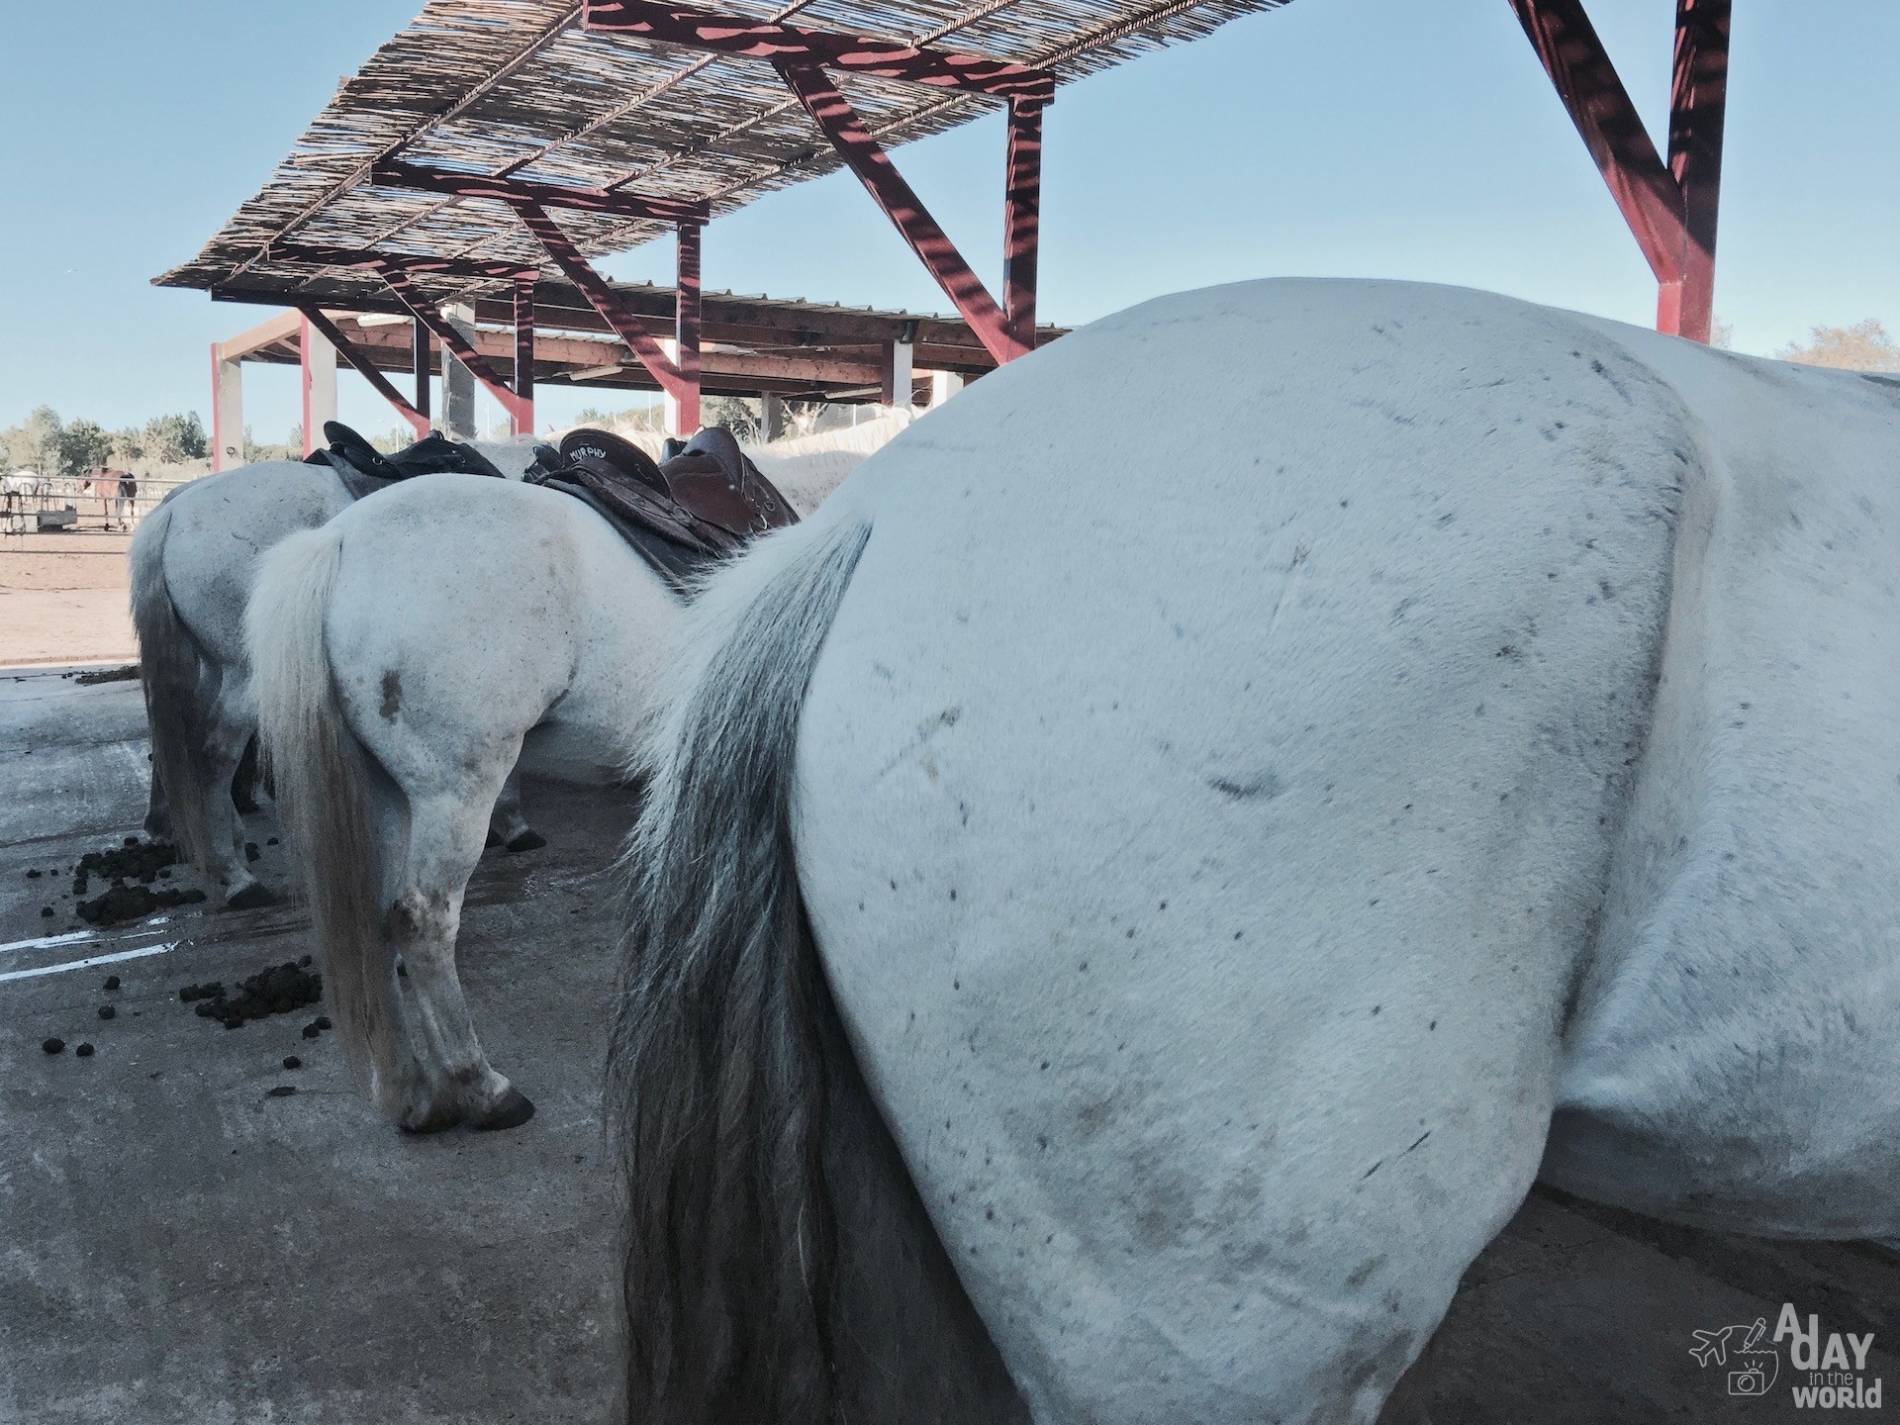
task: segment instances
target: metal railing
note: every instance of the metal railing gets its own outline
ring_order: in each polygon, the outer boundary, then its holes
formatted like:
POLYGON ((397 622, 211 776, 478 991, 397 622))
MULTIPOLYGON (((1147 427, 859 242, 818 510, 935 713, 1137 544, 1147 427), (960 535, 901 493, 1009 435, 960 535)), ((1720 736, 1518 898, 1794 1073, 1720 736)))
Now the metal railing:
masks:
MULTIPOLYGON (((57 536, 80 545, 108 536, 121 537, 129 533, 173 489, 202 476, 139 476, 134 496, 121 495, 114 484, 104 490, 82 489, 83 479, 52 477, 43 491, 0 491, 0 551, 7 547, 6 541, 32 536, 57 536)), ((36 541, 37 550, 48 547, 36 541)))

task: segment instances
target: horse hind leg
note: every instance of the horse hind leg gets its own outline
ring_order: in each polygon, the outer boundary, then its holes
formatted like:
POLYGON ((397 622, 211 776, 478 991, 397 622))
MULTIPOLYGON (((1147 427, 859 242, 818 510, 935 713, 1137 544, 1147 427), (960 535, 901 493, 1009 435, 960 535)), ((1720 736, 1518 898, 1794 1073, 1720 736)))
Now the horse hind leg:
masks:
POLYGON ((517 767, 510 772, 495 803, 491 818, 487 845, 502 845, 510 854, 543 848, 547 840, 532 828, 525 817, 517 767))
POLYGON ((412 995, 411 1040, 422 1066, 421 1095, 404 1103, 399 1122, 409 1131, 431 1131, 464 1121, 479 1129, 506 1129, 525 1123, 534 1113, 533 1104, 489 1063, 476 1035, 455 966, 455 948, 466 883, 480 855, 486 830, 483 798, 447 793, 424 798, 411 796, 408 845, 399 862, 385 922, 391 950, 402 958, 412 995))
POLYGON ((223 889, 226 906, 235 909, 249 909, 274 904, 279 898, 250 872, 243 826, 229 793, 246 751, 256 732, 257 716, 249 686, 245 679, 227 673, 216 695, 205 740, 206 776, 205 815, 209 854, 213 864, 208 869, 223 889))

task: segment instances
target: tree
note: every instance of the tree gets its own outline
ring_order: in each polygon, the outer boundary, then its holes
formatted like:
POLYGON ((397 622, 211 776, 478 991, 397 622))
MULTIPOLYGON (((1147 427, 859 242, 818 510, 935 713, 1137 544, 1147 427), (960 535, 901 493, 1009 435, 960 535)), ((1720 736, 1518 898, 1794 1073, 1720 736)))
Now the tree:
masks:
POLYGON ((142 458, 145 453, 145 442, 143 433, 138 427, 127 427, 112 433, 112 458, 128 464, 142 458))
POLYGON ((57 455, 57 470, 65 476, 78 476, 105 466, 111 457, 113 441, 111 435, 92 420, 79 419, 64 427, 58 436, 57 455))
POLYGON ((762 414, 756 402, 740 397, 718 396, 707 399, 702 406, 702 424, 706 426, 724 425, 741 441, 750 442, 758 440, 762 427, 762 414))
POLYGON ((204 458, 208 452, 208 442, 197 412, 154 417, 143 430, 149 457, 164 463, 180 463, 204 458))
POLYGON ((1733 324, 1715 315, 1712 319, 1712 329, 1709 343, 1712 347, 1723 350, 1733 350, 1733 324))
POLYGON ((34 409, 24 422, 0 435, 0 442, 4 443, 6 464, 10 468, 29 468, 48 474, 56 473, 60 463, 59 439, 62 427, 60 419, 51 407, 43 405, 34 409))
POLYGON ((1807 344, 1792 343, 1776 353, 1780 359, 1817 366, 1872 372, 1900 372, 1900 348, 1878 319, 1868 318, 1848 326, 1831 327, 1818 325, 1811 327, 1807 344))
POLYGON ((304 425, 300 422, 293 425, 286 442, 286 451, 295 452, 297 458, 301 458, 304 447, 304 425))

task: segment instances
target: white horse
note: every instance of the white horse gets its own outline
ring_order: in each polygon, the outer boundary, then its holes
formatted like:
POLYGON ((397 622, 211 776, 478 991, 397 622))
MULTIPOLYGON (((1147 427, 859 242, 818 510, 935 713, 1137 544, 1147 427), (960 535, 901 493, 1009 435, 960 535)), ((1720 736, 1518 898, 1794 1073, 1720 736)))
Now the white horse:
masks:
POLYGON ((769 537, 711 581, 685 615, 645 761, 649 793, 631 854, 630 979, 620 1005, 610 1103, 626 1156, 629 1419, 645 1421, 1369 1422, 1437 1325, 1463 1272, 1539 1177, 1597 1200, 1722 1229, 1827 1238, 1900 1237, 1900 668, 1894 632, 1900 611, 1900 385, 1728 355, 1640 330, 1466 290, 1289 280, 1172 295, 1104 320, 992 375, 867 462, 813 521, 769 537), (1126 414, 1191 407, 1224 413, 1194 433, 1126 414))
POLYGON ((4 513, 10 524, 23 530, 27 528, 27 516, 29 512, 36 512, 44 505, 45 499, 53 490, 53 478, 34 470, 22 468, 0 477, 0 513, 4 513))
MULTIPOLYGON (((532 1103, 489 1064, 475 1035, 455 969, 454 950, 465 885, 482 851, 488 809, 516 765, 592 785, 623 781, 630 734, 641 727, 680 600, 602 518, 580 501, 552 490, 457 475, 412 480, 284 541, 262 561, 246 621, 264 764, 274 776, 292 855, 301 864, 339 1033, 360 1083, 384 1112, 407 1130, 514 1127, 532 1115, 532 1103), (412 1035, 395 973, 399 956, 414 994, 412 1035)), ((774 471, 782 492, 800 512, 810 510, 845 473, 819 461, 809 472, 785 463, 774 471)))
MULTIPOLYGON (((239 908, 268 904, 276 897, 248 869, 242 824, 229 792, 257 722, 242 639, 243 616, 258 556, 292 532, 319 526, 353 504, 353 495, 332 467, 277 459, 248 465, 179 486, 139 526, 130 545, 130 596, 152 738, 153 774, 145 828, 153 835, 175 835, 191 859, 218 881, 228 904, 239 908)), ((523 819, 517 798, 512 795, 496 808, 496 833, 518 850, 541 843, 523 819)), ((532 443, 524 440, 475 447, 512 478, 533 467, 532 443)))

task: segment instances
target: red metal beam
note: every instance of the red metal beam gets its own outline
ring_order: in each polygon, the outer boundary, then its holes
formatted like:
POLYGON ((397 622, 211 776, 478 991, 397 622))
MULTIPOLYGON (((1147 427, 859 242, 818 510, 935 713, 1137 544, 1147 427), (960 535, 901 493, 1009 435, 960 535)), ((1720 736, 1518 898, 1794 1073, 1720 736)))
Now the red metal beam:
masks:
POLYGON ((427 421, 430 417, 431 401, 431 372, 433 351, 428 327, 418 319, 412 319, 411 355, 415 377, 416 395, 413 408, 427 421))
POLYGON ((376 164, 371 177, 376 185, 451 196, 509 202, 531 201, 544 206, 670 223, 706 223, 711 217, 706 201, 648 197, 621 191, 541 183, 510 177, 497 177, 391 160, 376 164))
MULTIPOLYGON (((297 303, 297 309, 308 323, 322 334, 351 367, 364 377, 383 398, 396 408, 420 438, 428 433, 430 423, 427 414, 419 410, 401 395, 387 377, 350 343, 339 328, 314 303, 297 303)), ((305 444, 313 450, 317 433, 305 430, 305 444)))
POLYGON ((779 63, 778 72, 873 198, 877 202, 999 365, 1025 353, 1029 348, 1014 336, 996 302, 863 124, 856 112, 819 68, 779 63))
POLYGON ((1055 73, 984 55, 940 51, 886 39, 829 32, 654 0, 584 0, 582 19, 585 29, 624 33, 707 51, 765 59, 775 63, 825 67, 1004 98, 1022 98, 1048 102, 1054 98, 1055 73))
POLYGON ((519 397, 455 327, 413 289, 408 275, 398 264, 379 264, 378 270, 384 282, 416 319, 424 324, 451 354, 463 364, 502 406, 514 425, 521 426, 524 416, 531 425, 532 410, 525 410, 519 397))
POLYGON ((1035 348, 1035 332, 1043 106, 1036 101, 1012 100, 1009 105, 1005 200, 1004 312, 1008 333, 1025 351, 1035 348))
POLYGON ((538 266, 517 261, 470 261, 355 249, 298 244, 278 243, 269 249, 269 260, 306 263, 329 267, 386 269, 392 267, 416 277, 438 276, 463 280, 507 280, 526 275, 538 275, 538 266))
POLYGON ((532 279, 518 279, 514 288, 513 314, 514 356, 514 391, 524 407, 519 415, 511 414, 513 422, 511 432, 514 436, 533 435, 534 426, 535 354, 535 285, 532 279))
POLYGON ((523 200, 512 203, 519 217, 554 262, 628 347, 665 392, 683 400, 685 386, 680 372, 642 322, 596 272, 545 211, 535 203, 523 200))
POLYGON ((1668 143, 1670 172, 1680 190, 1683 220, 1682 277, 1679 283, 1663 283, 1659 293, 1658 328, 1707 343, 1713 325, 1713 287, 1725 114, 1731 0, 1678 0, 1668 143))
POLYGON ((1593 28, 1581 0, 1509 0, 1659 283, 1658 329, 1706 342, 1712 321, 1713 262, 1729 27, 1729 0, 1678 0, 1669 164, 1666 168, 1593 28))
POLYGON ((700 428, 701 364, 701 249, 702 227, 692 224, 681 224, 676 231, 676 339, 677 361, 683 392, 677 399, 679 429, 671 434, 688 437, 700 428))

